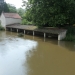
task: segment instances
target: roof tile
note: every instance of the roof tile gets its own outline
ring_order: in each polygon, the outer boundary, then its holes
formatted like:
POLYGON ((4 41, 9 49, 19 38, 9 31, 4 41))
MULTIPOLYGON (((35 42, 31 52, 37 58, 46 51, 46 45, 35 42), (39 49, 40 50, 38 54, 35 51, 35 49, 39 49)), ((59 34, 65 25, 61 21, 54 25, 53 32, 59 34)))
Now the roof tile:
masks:
POLYGON ((21 19, 20 15, 17 13, 3 13, 6 18, 10 18, 21 19))

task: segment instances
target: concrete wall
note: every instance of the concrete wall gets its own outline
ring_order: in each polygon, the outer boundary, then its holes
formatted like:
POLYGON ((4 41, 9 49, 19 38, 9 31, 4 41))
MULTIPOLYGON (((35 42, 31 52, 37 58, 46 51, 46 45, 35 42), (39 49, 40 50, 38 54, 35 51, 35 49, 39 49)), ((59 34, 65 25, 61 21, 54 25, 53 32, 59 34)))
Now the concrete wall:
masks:
POLYGON ((21 19, 10 18, 6 18, 6 25, 14 24, 17 23, 21 23, 21 19))
POLYGON ((4 16, 2 12, 0 19, 2 28, 3 27, 7 26, 6 25, 5 17, 4 16))
POLYGON ((58 35, 58 40, 61 40, 65 38, 66 36, 67 30, 65 30, 65 31, 59 34, 58 35))

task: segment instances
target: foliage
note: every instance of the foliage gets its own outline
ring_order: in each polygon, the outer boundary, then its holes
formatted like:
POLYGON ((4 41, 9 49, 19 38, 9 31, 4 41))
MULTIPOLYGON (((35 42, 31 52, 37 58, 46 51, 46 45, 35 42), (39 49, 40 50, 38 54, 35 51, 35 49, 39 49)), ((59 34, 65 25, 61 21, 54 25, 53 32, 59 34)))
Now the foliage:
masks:
POLYGON ((17 13, 17 10, 15 6, 11 4, 7 4, 9 9, 9 12, 13 13, 17 13))
POLYGON ((22 17, 25 12, 23 8, 18 8, 17 11, 18 14, 22 17))
POLYGON ((22 23, 20 24, 25 25, 32 25, 32 22, 27 21, 26 19, 22 19, 22 23))
POLYGON ((3 12, 9 12, 9 9, 6 2, 4 2, 4 3, 0 5, 0 14, 3 12))
POLYGON ((67 32, 66 37, 62 40, 69 41, 75 41, 75 27, 71 26, 67 28, 67 32))
POLYGON ((33 20, 34 24, 40 26, 38 27, 49 26, 56 26, 57 24, 62 25, 67 25, 65 24, 73 25, 75 22, 74 23, 75 17, 75 12, 74 14, 75 10, 75 0, 28 0, 28 2, 23 1, 23 5, 26 6, 27 6, 27 11, 32 15, 27 15, 32 17, 32 22, 33 20))
POLYGON ((67 35, 75 35, 75 27, 71 26, 70 26, 66 28, 67 30, 67 35))
POLYGON ((71 35, 68 35, 62 40, 67 41, 75 41, 75 36, 71 35))
POLYGON ((3 28, 0 24, 0 31, 6 30, 4 28, 4 26, 3 28))
POLYGON ((32 18, 30 12, 29 11, 31 10, 27 10, 22 17, 22 24, 25 25, 31 25, 32 23, 32 18))

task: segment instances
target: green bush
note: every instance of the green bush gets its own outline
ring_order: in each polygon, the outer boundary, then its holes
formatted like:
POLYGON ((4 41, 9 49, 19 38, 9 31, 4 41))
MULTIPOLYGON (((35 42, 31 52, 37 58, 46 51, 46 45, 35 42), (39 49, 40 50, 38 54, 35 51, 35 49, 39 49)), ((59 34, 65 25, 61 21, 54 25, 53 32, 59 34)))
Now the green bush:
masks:
POLYGON ((4 26, 3 28, 0 24, 0 31, 6 30, 4 28, 4 26))
POLYGON ((32 25, 32 22, 30 22, 25 19, 23 19, 21 24, 24 25, 32 25))
POLYGON ((67 27, 67 32, 66 37, 62 40, 69 41, 75 41, 75 27, 71 26, 69 27, 67 27))
POLYGON ((71 26, 69 27, 67 27, 67 35, 75 35, 75 27, 71 26))
POLYGON ((22 24, 25 25, 23 24, 27 24, 27 20, 23 19, 25 20, 22 20, 22 24))
POLYGON ((66 38, 65 36, 64 41, 75 41, 75 36, 71 35, 66 35, 66 38))

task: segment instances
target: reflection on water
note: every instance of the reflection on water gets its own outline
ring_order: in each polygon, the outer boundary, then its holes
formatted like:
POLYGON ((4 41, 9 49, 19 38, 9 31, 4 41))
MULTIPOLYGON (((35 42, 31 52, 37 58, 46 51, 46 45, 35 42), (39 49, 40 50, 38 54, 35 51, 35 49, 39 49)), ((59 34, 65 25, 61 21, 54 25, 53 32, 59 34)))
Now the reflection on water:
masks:
POLYGON ((68 42, 62 41, 58 41, 58 44, 59 46, 67 48, 69 51, 75 51, 75 43, 73 42, 68 42))
POLYGON ((24 36, 24 38, 19 38, 17 37, 17 33, 5 32, 0 32, 0 75, 75 75, 75 47, 74 43, 70 42, 59 41, 50 39, 46 39, 39 37, 35 37, 27 35, 24 36))

